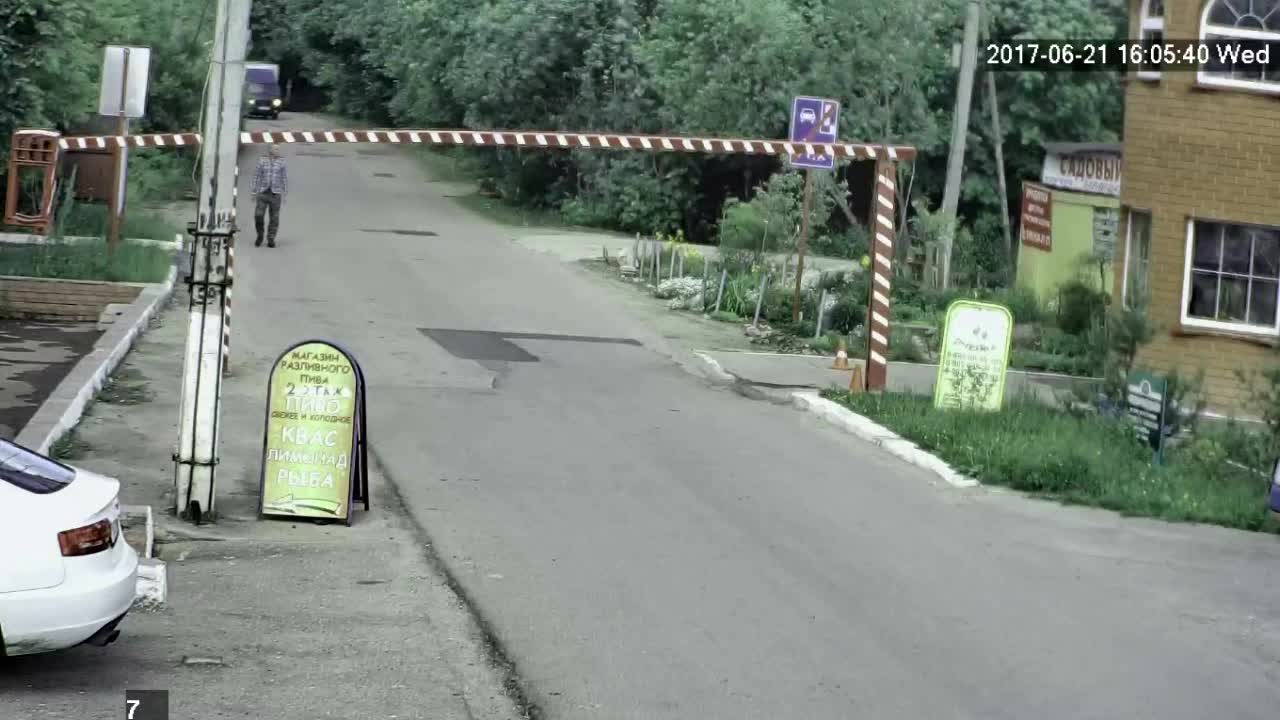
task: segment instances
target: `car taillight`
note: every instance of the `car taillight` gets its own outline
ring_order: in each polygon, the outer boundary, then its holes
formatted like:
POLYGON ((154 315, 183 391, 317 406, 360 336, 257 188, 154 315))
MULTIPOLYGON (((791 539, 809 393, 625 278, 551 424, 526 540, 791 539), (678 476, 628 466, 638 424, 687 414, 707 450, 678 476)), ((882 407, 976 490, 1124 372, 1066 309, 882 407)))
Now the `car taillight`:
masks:
POLYGON ((109 520, 104 519, 93 524, 75 529, 60 532, 58 536, 63 557, 71 557, 89 555, 106 550, 114 545, 113 523, 109 520))

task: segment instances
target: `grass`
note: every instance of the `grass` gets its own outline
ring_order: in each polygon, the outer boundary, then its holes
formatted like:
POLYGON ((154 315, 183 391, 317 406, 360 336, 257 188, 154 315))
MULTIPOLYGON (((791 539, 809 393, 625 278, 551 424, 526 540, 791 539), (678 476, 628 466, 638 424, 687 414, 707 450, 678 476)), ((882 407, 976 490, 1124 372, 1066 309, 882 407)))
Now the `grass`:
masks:
MULTIPOLYGON (((90 237, 105 238, 109 224, 106 206, 82 204, 77 203, 68 209, 53 234, 56 237, 90 237)), ((181 233, 181 229, 172 222, 159 215, 145 210, 133 209, 126 214, 120 236, 129 239, 148 239, 164 241, 172 241, 174 236, 181 233)))
POLYGON ((1153 466, 1150 452, 1123 421, 1069 415, 1028 400, 1016 400, 1000 413, 936 412, 930 398, 898 394, 854 394, 832 390, 824 395, 882 424, 944 460, 955 469, 986 484, 999 485, 1068 503, 1100 507, 1125 514, 1175 521, 1200 522, 1248 530, 1278 532, 1280 525, 1266 508, 1267 479, 1247 469, 1226 464, 1226 453, 1214 451, 1222 442, 1211 430, 1168 452, 1164 466, 1153 466))
POLYGON ((87 442, 80 438, 76 429, 71 429, 50 447, 50 455, 57 460, 66 461, 73 461, 84 458, 92 448, 87 442))
POLYGON ((173 262, 173 254, 163 247, 124 243, 119 246, 113 254, 108 252, 105 241, 78 243, 53 243, 34 245, 0 245, 0 275, 66 279, 153 283, 164 281, 173 262))
POLYGON ((136 405, 154 400, 154 394, 146 384, 146 378, 139 372, 132 368, 122 368, 114 375, 109 378, 96 396, 95 401, 108 404, 127 405, 136 405))

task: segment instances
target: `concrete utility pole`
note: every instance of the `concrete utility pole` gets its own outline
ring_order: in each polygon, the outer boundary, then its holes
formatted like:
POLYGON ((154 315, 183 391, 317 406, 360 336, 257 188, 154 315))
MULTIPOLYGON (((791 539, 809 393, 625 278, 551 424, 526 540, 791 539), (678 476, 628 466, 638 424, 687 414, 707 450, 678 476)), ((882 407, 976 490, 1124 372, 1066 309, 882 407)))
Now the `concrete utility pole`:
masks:
POLYGON ((190 310, 182 386, 178 446, 175 455, 175 510, 182 516, 195 522, 214 517, 215 471, 218 460, 218 428, 220 417, 224 309, 229 285, 228 260, 236 229, 236 180, 245 59, 247 54, 251 0, 217 0, 217 13, 211 70, 205 102, 198 220, 189 228, 193 236, 187 282, 190 289, 190 310))
POLYGON ((997 89, 994 74, 988 70, 986 76, 992 125, 995 158, 997 166, 998 189, 1000 195, 1002 214, 1002 227, 1006 248, 1011 266, 1011 272, 1015 269, 1013 264, 1017 260, 1011 232, 1007 182, 1004 164, 1003 145, 1003 138, 997 89))
POLYGON ((948 223, 943 245, 942 270, 940 283, 943 288, 949 288, 952 250, 962 176, 976 63, 978 35, 981 16, 981 0, 969 0, 964 32, 956 106, 953 118, 953 128, 942 210, 944 218, 948 223))

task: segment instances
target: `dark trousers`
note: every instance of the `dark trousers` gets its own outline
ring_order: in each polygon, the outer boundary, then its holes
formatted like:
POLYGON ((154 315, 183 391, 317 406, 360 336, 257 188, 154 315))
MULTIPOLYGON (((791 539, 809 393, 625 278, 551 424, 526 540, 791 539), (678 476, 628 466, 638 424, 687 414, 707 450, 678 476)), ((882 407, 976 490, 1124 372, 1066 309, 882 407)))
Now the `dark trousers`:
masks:
POLYGON ((254 215, 258 243, 264 238, 264 217, 269 209, 270 215, 266 238, 268 243, 274 245, 278 230, 282 199, 280 194, 267 191, 256 195, 255 217, 254 215))

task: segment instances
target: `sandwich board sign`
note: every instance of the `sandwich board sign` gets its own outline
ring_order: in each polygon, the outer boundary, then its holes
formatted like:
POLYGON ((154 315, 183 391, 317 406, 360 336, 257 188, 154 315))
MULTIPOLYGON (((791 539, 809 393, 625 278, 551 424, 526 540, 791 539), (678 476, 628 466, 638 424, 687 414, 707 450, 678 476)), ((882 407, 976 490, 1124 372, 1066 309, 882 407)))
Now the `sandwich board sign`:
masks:
POLYGON ((1168 403, 1167 399, 1168 383, 1166 378, 1146 372, 1130 372, 1126 385, 1126 403, 1127 413, 1140 437, 1149 444, 1154 454, 1154 462, 1159 465, 1163 459, 1163 441, 1166 422, 1168 403))
MULTIPOLYGON (((803 96, 793 98, 789 135, 789 141, 793 143, 812 143, 833 144, 837 142, 840 103, 835 100, 803 96)), ((831 154, 814 153, 792 155, 790 159, 792 166, 798 168, 832 170, 835 166, 835 157, 831 154)))
POLYGON ((354 356, 330 341, 312 340, 299 343, 281 353, 269 376, 263 456, 260 481, 260 515, 324 520, 352 524, 352 504, 361 500, 368 511, 367 444, 364 374, 354 356))
POLYGON ((934 389, 934 404, 937 409, 956 409, 998 411, 1002 408, 1012 339, 1013 319, 1009 310, 1002 305, 966 300, 952 302, 946 314, 939 367, 934 389))

